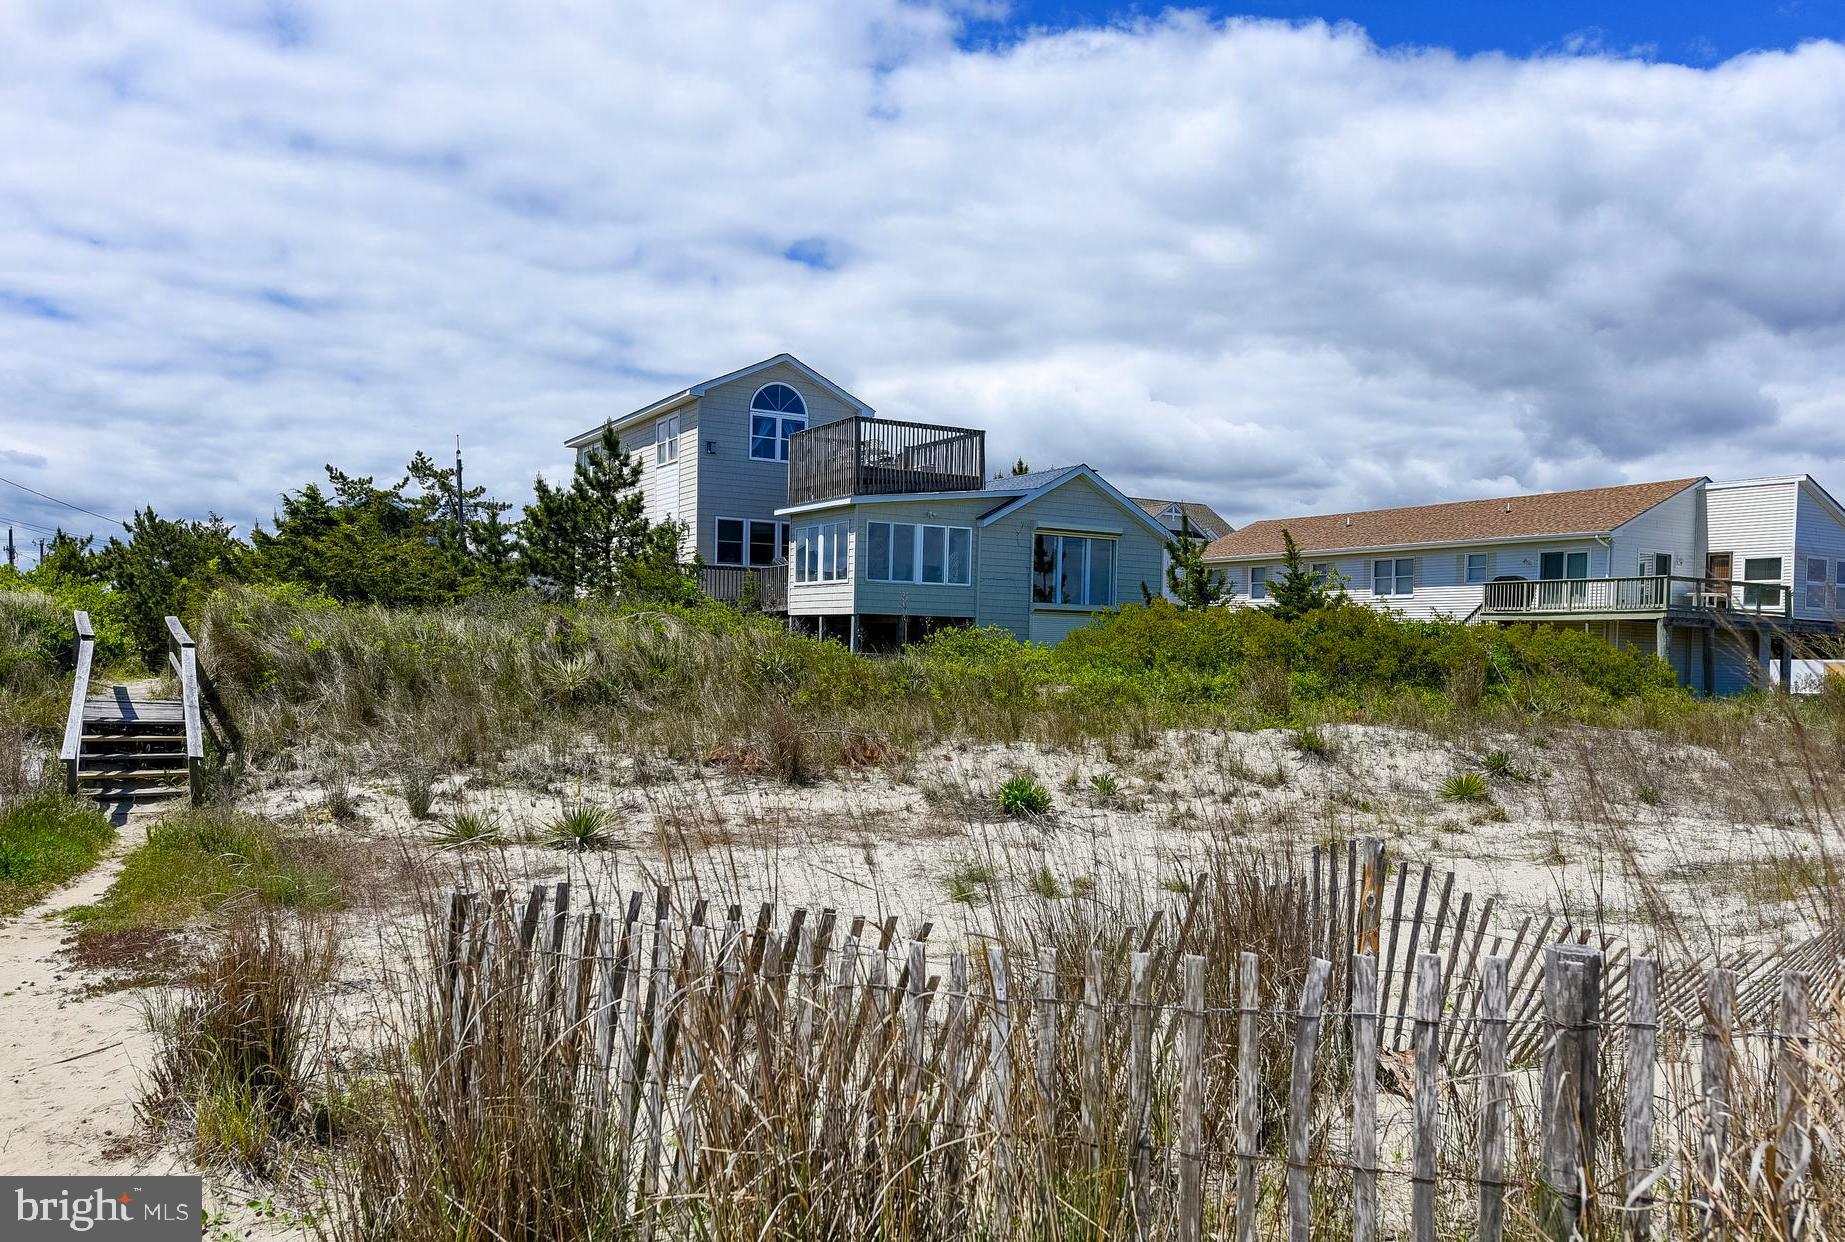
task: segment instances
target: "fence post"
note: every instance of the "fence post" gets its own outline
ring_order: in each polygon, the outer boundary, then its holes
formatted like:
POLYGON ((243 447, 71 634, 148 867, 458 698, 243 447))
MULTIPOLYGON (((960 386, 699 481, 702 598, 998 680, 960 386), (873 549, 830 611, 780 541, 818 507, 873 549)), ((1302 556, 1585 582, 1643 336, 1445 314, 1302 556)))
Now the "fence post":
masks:
POLYGON ((1584 1204, 1582 1188, 1586 1162, 1579 1112, 1584 988, 1584 968, 1579 957, 1562 951, 1573 946, 1551 946, 1547 951, 1544 974, 1545 1006, 1550 1033, 1545 1053, 1541 1107, 1543 1192, 1539 1204, 1539 1219, 1544 1234, 1558 1242, 1567 1242, 1578 1233, 1584 1204))
POLYGON ((654 947, 654 1007, 647 1068, 651 1077, 648 1089, 646 1122, 649 1130, 640 1191, 643 1207, 641 1235, 643 1242, 652 1238, 661 1206, 658 1188, 658 1173, 665 1141, 664 1112, 664 1092, 668 1069, 668 1032, 675 1010, 672 971, 672 920, 670 914, 656 923, 654 947))
POLYGON ((1087 1144, 1091 1171, 1099 1170, 1101 1165, 1101 1134, 1103 1123, 1103 1041, 1102 1037, 1103 1007, 1102 995, 1103 955, 1101 950, 1093 948, 1088 951, 1085 976, 1082 1022, 1082 1063, 1079 1069, 1082 1092, 1080 1123, 1080 1140, 1087 1144))
POLYGON ((988 944, 986 952, 991 980, 993 1010, 990 1031, 990 1056, 992 1072, 991 1104, 994 1147, 992 1175, 995 1194, 995 1236, 1005 1238, 1011 1229, 1011 1154, 1012 1131, 1010 1088, 1011 1064, 1011 1027, 1004 950, 996 944, 988 944))
POLYGON ((1312 1242, 1311 1172, 1308 1164, 1312 1109, 1312 1081, 1318 1034, 1331 964, 1323 958, 1311 958, 1302 991, 1295 1034, 1288 1108, 1287 1186, 1290 1242, 1312 1242))
POLYGON ((1128 1101, 1129 1185, 1131 1210, 1136 1238, 1145 1236, 1148 1222, 1151 1170, 1151 1040, 1152 1014, 1150 998, 1151 953, 1137 952, 1130 955, 1128 1101))
POLYGON ((960 1190, 961 1175, 968 1163, 964 1149, 966 1129, 964 1118, 969 1090, 969 1040, 967 1026, 968 959, 965 951, 955 951, 950 958, 948 1003, 944 1024, 944 1051, 947 1061, 946 1099, 943 1107, 945 1152, 938 1216, 944 1223, 944 1236, 960 1236, 968 1215, 960 1190))
POLYGON ((1190 953, 1182 959, 1182 1022, 1179 1159, 1179 1242, 1200 1242, 1202 1235, 1202 1178, 1203 1140, 1205 957, 1190 953))
POLYGON ((1411 1234, 1415 1242, 1435 1242, 1436 1157, 1439 1134, 1439 1108, 1438 1087, 1440 1023, 1443 985, 1440 953, 1431 952, 1418 955, 1414 981, 1415 995, 1413 1035, 1414 1079, 1412 1094, 1412 1179, 1411 1234))
POLYGON ((1257 1047, 1257 1013, 1260 1003, 1257 954, 1244 952, 1240 954, 1239 977, 1239 1041, 1237 1113, 1237 1242, 1255 1242, 1258 1198, 1259 1069, 1257 1047))
POLYGON ((1806 1235, 1806 1208, 1802 1191, 1810 1156, 1808 1051, 1810 975, 1790 972, 1782 976, 1779 1008, 1776 1086, 1777 1128, 1773 1155, 1777 1209, 1787 1242, 1798 1242, 1806 1235))
POLYGON ((1479 1192, 1478 1200, 1479 1242, 1502 1242, 1504 1227, 1504 1192, 1509 1094, 1507 1056, 1509 995, 1508 986, 1509 964, 1507 957, 1489 956, 1482 964, 1482 999, 1478 1065, 1484 1096, 1481 1125, 1482 1140, 1478 1172, 1479 1192))
POLYGON ((1630 965, 1627 1027, 1626 1096, 1624 1107, 1623 1157, 1626 1168, 1626 1194, 1627 1232, 1634 1242, 1646 1242, 1651 1233, 1652 1186, 1654 1181, 1653 1156, 1654 1096, 1658 1019, 1656 962, 1649 958, 1634 958, 1630 965))
POLYGON ((1719 1229, 1723 1211, 1721 1203, 1728 1153, 1731 1110, 1731 1066, 1734 1052, 1731 1043, 1735 1003, 1735 977, 1730 970, 1714 967, 1706 974, 1701 1055, 1701 1084, 1704 1101, 1704 1130, 1700 1166, 1704 1204, 1701 1216, 1701 1233, 1707 1236, 1719 1229))
MULTIPOLYGON (((1353 1170, 1353 1215, 1352 1242, 1375 1242, 1377 1222, 1376 1086, 1378 977, 1376 956, 1367 952, 1353 958, 1351 974, 1352 1040, 1352 1128, 1350 1160, 1353 1170)), ((1367 906, 1373 897, 1367 854, 1365 890, 1367 906)), ((1367 851, 1377 843, 1367 839, 1367 851)))
POLYGON ((921 940, 911 941, 909 950, 906 1007, 907 1011, 906 1054, 903 1107, 909 1116, 905 1146, 906 1184, 915 1185, 922 1178, 918 1166, 922 1156, 927 1113, 924 1073, 927 1052, 928 1010, 931 997, 927 985, 926 945, 921 940))

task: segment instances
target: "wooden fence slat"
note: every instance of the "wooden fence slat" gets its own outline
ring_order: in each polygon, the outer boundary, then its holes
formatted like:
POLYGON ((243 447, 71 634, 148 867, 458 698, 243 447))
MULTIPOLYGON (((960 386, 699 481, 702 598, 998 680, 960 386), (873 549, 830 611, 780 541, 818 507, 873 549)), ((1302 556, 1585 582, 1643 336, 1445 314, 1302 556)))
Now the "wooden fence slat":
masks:
POLYGON ((1205 957, 1193 953, 1182 958, 1182 996, 1180 1089, 1178 1242, 1201 1242, 1203 1226, 1202 1178, 1203 1174, 1204 1035, 1205 957))
POLYGON ((1151 1035, 1153 1016, 1150 1003, 1150 954, 1136 951, 1129 959, 1130 976, 1128 1005, 1129 1051, 1127 1084, 1129 1203, 1136 1236, 1144 1235, 1149 1218, 1152 1136, 1151 1096, 1152 1078, 1151 1035))
POLYGON ((1414 1069, 1412 1095, 1412 1165, 1411 1236, 1414 1242, 1435 1242, 1436 1163, 1439 1135, 1438 1056, 1443 988, 1441 960, 1436 951, 1418 955, 1415 973, 1415 1021, 1413 1033, 1414 1069))
POLYGON ((1653 1159, 1654 1095, 1658 1018, 1655 961, 1646 957, 1631 961, 1626 1026, 1628 1044, 1625 1071, 1625 1099, 1623 1109, 1623 1159, 1626 1181, 1624 1205, 1628 1236, 1636 1242, 1645 1242, 1651 1235, 1652 1185, 1655 1177, 1653 1159))
POLYGON ((1544 1192, 1539 1205, 1539 1223, 1545 1235, 1557 1242, 1568 1242, 1577 1233, 1582 1213, 1582 1137, 1578 1122, 1583 1014, 1583 963, 1560 952, 1558 946, 1552 946, 1544 971, 1546 1015, 1550 1032, 1545 1059, 1540 1103, 1542 1135, 1541 1172, 1544 1192))
POLYGON ((1479 1072, 1482 1082, 1483 1105, 1480 1125, 1481 1143, 1478 1171, 1478 1242, 1502 1242, 1504 1230, 1504 1200, 1510 1084, 1507 1075, 1508 957, 1490 956, 1482 964, 1482 999, 1479 1034, 1479 1072))
POLYGON ((1237 1159, 1236 1224, 1238 1242, 1255 1242, 1258 1206, 1259 1174, 1259 1122, 1260 1118, 1258 1040, 1257 1020, 1260 1000, 1257 954, 1243 951, 1239 959, 1239 1032, 1236 1153, 1237 1159))
POLYGON ((908 1181, 914 1183, 918 1175, 917 1165, 923 1153, 925 1118, 924 1072, 930 996, 927 986, 926 946, 920 939, 910 943, 907 969, 904 1086, 901 1107, 908 1120, 904 1154, 908 1181))
POLYGON ((966 953, 958 950, 950 955, 949 981, 944 1034, 944 1052, 947 1075, 943 1113, 944 1145, 941 1185, 937 1208, 938 1218, 946 1222, 948 1236, 962 1236, 968 1215, 961 1191, 962 1175, 967 1166, 965 1118, 971 1080, 967 1012, 968 982, 968 959, 966 953))
POLYGON ((1432 868, 1430 864, 1424 863, 1421 870, 1413 918, 1403 958, 1402 987, 1392 1039, 1394 1044, 1401 1044, 1406 1014, 1409 1008, 1415 972, 1411 969, 1417 957, 1432 868))
POLYGON ((1087 1146, 1091 1171, 1099 1170, 1101 1163, 1101 1136, 1103 1124, 1103 1001, 1102 997, 1103 951, 1092 947, 1087 955, 1082 1016, 1082 1060, 1079 1070, 1081 1097, 1078 1140, 1087 1146))
POLYGON ((1776 1127, 1773 1152, 1775 1199, 1783 1237, 1788 1242, 1799 1242, 1807 1233, 1805 1182, 1811 1151, 1809 1132, 1810 1108, 1809 1093, 1810 975, 1790 971, 1783 975, 1777 1025, 1778 1044, 1775 1079, 1776 1127))
POLYGON ((1287 1175, 1290 1242, 1312 1242, 1312 1199, 1309 1148, 1312 1114, 1313 1069, 1317 1051, 1318 1034, 1331 964, 1324 958, 1310 959, 1299 1006, 1295 1033, 1288 1108, 1287 1175))
POLYGON ((645 1159, 640 1186, 648 1209, 642 1213, 641 1238, 646 1242, 653 1236, 662 1197, 658 1193, 658 1176, 665 1141, 664 1106, 665 1084, 671 1070, 668 1031, 675 1006, 672 951, 672 919, 670 913, 656 923, 654 948, 654 1012, 649 1043, 650 1055, 647 1069, 650 1077, 647 1096, 645 1159))
MULTIPOLYGON (((1352 1122, 1350 1160, 1352 1167, 1352 1242, 1375 1242, 1377 1231, 1377 1105, 1376 1095, 1378 1000, 1377 960, 1373 953, 1363 953, 1353 958, 1351 994, 1352 1064, 1352 1122)), ((1367 878, 1366 891, 1369 896, 1370 882, 1367 878)))
POLYGON ((1040 954, 1038 965, 1038 1002, 1034 1016, 1036 1031, 1036 1055, 1035 1076, 1041 1132, 1047 1154, 1052 1136, 1056 1133, 1056 1059, 1059 1004, 1060 1000, 1055 950, 1045 949, 1040 954))
MULTIPOLYGON (((1391 1007, 1390 1000, 1392 993, 1391 981, 1395 968, 1399 935, 1402 919, 1405 891, 1409 867, 1406 861, 1397 860, 1397 880, 1389 928, 1388 945, 1381 961, 1380 998, 1379 1013, 1387 1015, 1391 1007)), ((1380 1038, 1394 1044, 1386 1019, 1380 1016, 1380 1038)))
POLYGON ((992 1000, 989 1071, 991 1076, 990 1109, 993 1134, 992 1182, 994 1193, 994 1232, 1001 1237, 1006 1236, 1011 1228, 1013 1175, 1012 1162, 1013 1126, 1011 1104, 1011 1022, 1004 948, 990 943, 986 949, 992 1000))
POLYGON ((681 1099, 677 1149, 669 1183, 674 1196, 684 1195, 698 1180, 698 1167, 701 1150, 700 1118, 702 1098, 707 1092, 703 1052, 710 1027, 706 1015, 712 982, 707 928, 699 922, 688 929, 688 976, 682 1004, 683 1053, 680 1059, 685 1085, 681 1099))

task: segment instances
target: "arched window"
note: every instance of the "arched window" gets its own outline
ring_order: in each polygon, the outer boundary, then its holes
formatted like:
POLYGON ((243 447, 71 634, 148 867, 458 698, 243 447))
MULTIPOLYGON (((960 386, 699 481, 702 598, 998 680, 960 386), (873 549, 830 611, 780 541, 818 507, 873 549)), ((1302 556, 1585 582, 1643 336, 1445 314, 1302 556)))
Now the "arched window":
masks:
POLYGON ((750 446, 749 457, 754 460, 787 462, 789 436, 807 427, 807 413, 804 401, 796 390, 784 383, 771 383, 758 390, 751 402, 750 446))

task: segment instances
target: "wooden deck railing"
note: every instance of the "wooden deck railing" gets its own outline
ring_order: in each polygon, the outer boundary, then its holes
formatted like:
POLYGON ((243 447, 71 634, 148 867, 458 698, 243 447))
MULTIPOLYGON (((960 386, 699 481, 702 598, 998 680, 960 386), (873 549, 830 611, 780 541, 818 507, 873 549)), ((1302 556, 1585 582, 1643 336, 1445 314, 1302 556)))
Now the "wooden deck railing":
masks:
POLYGON ((201 709, 200 679, 195 643, 177 617, 169 616, 165 618, 168 635, 168 660, 179 680, 185 735, 185 748, 189 789, 193 803, 202 802, 204 795, 203 779, 204 737, 201 709))
POLYGON ((84 712, 91 675, 94 652, 94 632, 87 612, 77 611, 73 613, 75 630, 74 647, 75 672, 68 715, 59 756, 66 769, 67 791, 74 796, 78 789, 78 775, 84 712))
POLYGON ((686 566, 687 570, 697 575, 700 591, 708 598, 725 602, 738 602, 747 598, 747 584, 754 577, 756 605, 764 612, 777 613, 786 611, 787 602, 787 566, 784 561, 772 565, 752 567, 716 565, 702 565, 686 566))
POLYGON ((1724 609, 1763 615, 1787 615, 1791 609, 1791 592, 1783 584, 1669 575, 1500 581, 1485 583, 1481 613, 1566 614, 1638 612, 1663 612, 1669 609, 1705 610, 1724 609))
POLYGON ((855 417, 809 428, 789 439, 788 502, 798 504, 853 495, 879 495, 971 490, 981 488, 985 476, 984 431, 894 420, 855 417))

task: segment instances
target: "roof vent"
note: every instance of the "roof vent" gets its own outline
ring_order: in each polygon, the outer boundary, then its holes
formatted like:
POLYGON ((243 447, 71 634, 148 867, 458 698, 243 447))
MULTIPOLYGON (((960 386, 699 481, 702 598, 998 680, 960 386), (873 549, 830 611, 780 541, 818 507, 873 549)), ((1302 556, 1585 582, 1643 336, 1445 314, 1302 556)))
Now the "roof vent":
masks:
POLYGON ((1508 514, 1512 512, 1512 505, 1510 501, 1507 501, 1504 506, 1504 512, 1508 514))
POLYGON ((1353 518, 1348 514, 1344 519, 1344 525, 1349 528, 1353 525, 1353 518))

